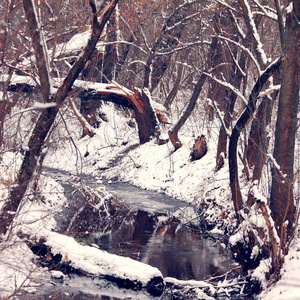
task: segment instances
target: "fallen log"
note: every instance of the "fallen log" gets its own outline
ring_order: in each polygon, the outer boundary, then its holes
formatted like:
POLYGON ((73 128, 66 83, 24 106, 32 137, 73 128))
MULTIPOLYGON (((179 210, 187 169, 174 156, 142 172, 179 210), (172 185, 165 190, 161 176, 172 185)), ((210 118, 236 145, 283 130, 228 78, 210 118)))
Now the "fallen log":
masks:
POLYGON ((72 273, 91 278, 105 279, 114 283, 119 287, 135 290, 146 290, 151 296, 160 296, 163 292, 165 288, 165 283, 162 274, 158 269, 126 257, 121 257, 101 250, 94 247, 80 245, 72 238, 55 232, 46 238, 40 238, 38 241, 34 240, 27 240, 27 244, 34 254, 39 257, 38 262, 42 267, 46 267, 50 270, 57 270, 67 275, 72 273))
MULTIPOLYGON (((115 82, 109 83, 101 83, 79 80, 75 80, 72 87, 78 89, 77 95, 83 103, 90 101, 104 101, 111 102, 134 111, 135 117, 138 127, 140 143, 143 144, 149 141, 153 137, 157 137, 158 141, 160 133, 158 127, 160 123, 168 124, 168 120, 166 117, 165 107, 158 103, 152 100, 149 91, 145 89, 143 90, 136 88, 132 91, 122 86, 115 82)), ((7 89, 7 91, 14 92, 22 92, 31 93, 39 88, 38 84, 28 76, 14 75, 11 79, 7 89)), ((80 123, 85 125, 88 120, 82 120, 87 115, 95 114, 94 106, 90 107, 83 105, 87 108, 84 114, 82 111, 80 116, 78 111, 76 115, 80 122, 80 123)), ((55 90, 61 83, 61 79, 57 78, 52 81, 53 86, 52 89, 55 90)), ((4 83, 7 79, 9 75, 0 75, 0 85, 4 83)), ((82 127, 92 135, 93 135, 92 130, 88 130, 88 126, 84 126, 82 127)), ((95 124, 89 124, 92 126, 95 124)))

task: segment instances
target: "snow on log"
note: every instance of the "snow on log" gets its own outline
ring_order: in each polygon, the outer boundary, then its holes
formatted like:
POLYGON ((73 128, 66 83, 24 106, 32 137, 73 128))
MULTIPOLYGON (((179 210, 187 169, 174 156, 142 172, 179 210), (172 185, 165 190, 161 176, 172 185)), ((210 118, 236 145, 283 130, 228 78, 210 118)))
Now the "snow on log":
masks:
POLYGON ((152 295, 158 296, 162 294, 165 286, 164 280, 160 271, 156 268, 143 263, 139 262, 127 257, 123 257, 108 253, 93 247, 81 245, 71 237, 53 232, 47 234, 47 238, 41 238, 38 243, 27 242, 32 251, 44 258, 44 265, 50 266, 57 269, 66 270, 83 274, 94 277, 98 277, 113 281, 119 286, 137 290, 146 289, 152 295))
MULTIPOLYGON (((123 86, 122 86, 115 82, 109 83, 102 83, 87 81, 80 80, 76 80, 72 86, 81 89, 80 97, 87 99, 101 100, 108 101, 112 102, 119 105, 133 109, 134 104, 136 108, 143 105, 138 101, 139 88, 133 91, 123 86)), ((37 82, 36 82, 29 76, 13 75, 11 79, 9 84, 8 91, 15 92, 19 92, 32 93, 37 86, 37 82)), ((164 106, 153 100, 151 98, 150 94, 147 93, 148 98, 150 96, 149 100, 152 107, 158 117, 159 121, 163 123, 167 123, 168 121, 166 117, 166 111, 164 106)), ((62 83, 62 79, 58 78, 54 78, 52 82, 54 89, 59 87, 62 83)), ((8 78, 8 75, 2 74, 0 77, 0 85, 5 83, 8 78)))

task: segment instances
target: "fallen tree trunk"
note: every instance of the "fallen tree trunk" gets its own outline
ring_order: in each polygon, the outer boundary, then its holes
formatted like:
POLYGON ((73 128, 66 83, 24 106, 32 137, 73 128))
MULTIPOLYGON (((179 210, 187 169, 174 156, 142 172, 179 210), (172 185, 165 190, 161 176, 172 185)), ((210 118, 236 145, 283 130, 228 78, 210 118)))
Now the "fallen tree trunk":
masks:
POLYGON ((105 279, 116 283, 119 287, 136 290, 146 290, 151 296, 160 296, 163 292, 165 288, 165 283, 161 273, 158 269, 132 259, 127 257, 123 257, 108 253, 99 249, 92 247, 80 245, 73 238, 56 233, 47 239, 43 238, 38 241, 27 240, 27 244, 34 254, 39 256, 39 262, 41 266, 46 267, 50 270, 58 270, 66 274, 76 274, 93 278, 105 279))
POLYGON ((133 91, 126 88, 115 83, 108 84, 96 83, 94 84, 81 81, 77 81, 74 85, 84 90, 80 95, 80 97, 83 101, 92 100, 101 100, 115 103, 124 107, 134 110, 136 122, 137 122, 139 135, 140 144, 143 144, 149 141, 153 137, 159 137, 158 124, 158 120, 155 114, 161 114, 163 108, 157 106, 156 102, 151 101, 149 93, 147 89, 142 90, 137 88, 133 91))
MULTIPOLYGON (((132 91, 116 83, 95 83, 87 81, 77 80, 73 83, 73 88, 79 88, 78 96, 83 102, 94 101, 98 101, 111 102, 126 108, 134 110, 139 133, 140 144, 143 144, 149 141, 153 137, 159 137, 159 132, 158 128, 159 124, 159 120, 165 121, 164 113, 165 109, 163 106, 151 100, 151 97, 147 89, 142 90, 137 88, 132 91)), ((15 92, 21 91, 30 93, 37 89, 36 83, 26 76, 16 76, 9 85, 8 91, 15 92)), ((0 78, 0 84, 7 78, 3 74, 0 78)), ((82 118, 79 118, 80 123, 83 124, 82 118)), ((56 79, 55 82, 59 82, 59 79, 56 79)))

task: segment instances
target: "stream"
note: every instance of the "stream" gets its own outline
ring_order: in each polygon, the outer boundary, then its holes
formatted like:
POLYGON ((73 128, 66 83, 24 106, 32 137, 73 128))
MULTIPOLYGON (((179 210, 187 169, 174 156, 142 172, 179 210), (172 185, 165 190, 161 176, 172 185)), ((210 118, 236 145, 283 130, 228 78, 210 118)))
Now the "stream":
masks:
MULTIPOLYGON (((161 193, 144 190, 129 184, 121 182, 113 182, 86 176, 83 180, 93 187, 104 185, 106 190, 121 200, 119 206, 115 208, 116 212, 110 224, 103 225, 99 220, 99 214, 94 214, 82 205, 74 192, 74 177, 67 172, 55 169, 44 168, 43 173, 61 184, 65 191, 65 195, 70 203, 70 208, 64 210, 57 218, 61 232, 69 232, 80 242, 94 246, 111 253, 132 258, 158 268, 162 273, 164 277, 171 277, 182 280, 203 280, 209 277, 223 274, 232 268, 233 264, 229 254, 225 251, 221 244, 216 242, 213 238, 205 236, 190 220, 195 216, 193 207, 184 202, 161 193)), ((103 299, 144 299, 145 295, 141 292, 119 289, 113 284, 105 280, 96 281, 89 278, 84 278, 73 275, 66 281, 62 282, 58 281, 49 286, 45 286, 44 294, 48 296, 59 291, 60 295, 68 295, 67 299, 91 299, 91 295, 97 295, 103 299)), ((42 299, 50 299, 45 295, 42 299)), ((145 299, 151 299, 148 294, 145 299)))

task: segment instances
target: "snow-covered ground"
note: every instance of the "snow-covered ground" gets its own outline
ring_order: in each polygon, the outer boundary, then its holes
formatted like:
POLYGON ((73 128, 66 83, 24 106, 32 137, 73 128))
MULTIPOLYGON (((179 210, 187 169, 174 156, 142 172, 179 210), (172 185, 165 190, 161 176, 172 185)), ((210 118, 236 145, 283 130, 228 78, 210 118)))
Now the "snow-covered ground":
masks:
MULTIPOLYGON (((171 144, 157 145, 154 140, 138 147, 133 146, 138 143, 137 129, 127 125, 128 120, 112 105, 104 105, 103 110, 109 122, 102 122, 93 139, 87 136, 80 139, 81 130, 74 118, 68 119, 65 126, 59 126, 53 133, 49 143, 50 148, 43 163, 47 166, 67 171, 76 176, 83 174, 91 174, 101 182, 102 178, 125 181, 145 189, 162 192, 197 206, 204 205, 207 209, 205 216, 211 222, 216 224, 211 233, 223 235, 225 228, 234 224, 234 210, 230 198, 228 166, 227 161, 221 171, 215 172, 216 143, 219 124, 213 123, 206 126, 200 126, 191 118, 179 135, 184 146, 174 153, 171 144), (190 162, 189 155, 196 135, 205 134, 209 151, 201 160, 190 162)), ((71 261, 74 266, 95 274, 112 274, 141 281, 145 285, 153 276, 162 276, 158 269, 127 259, 116 257, 95 248, 80 245, 73 239, 51 231, 55 228, 53 214, 67 203, 61 186, 50 178, 42 176, 39 185, 40 195, 28 195, 18 213, 13 231, 1 252, 0 267, 0 295, 9 295, 21 287, 38 285, 38 276, 44 271, 32 263, 33 255, 17 234, 18 230, 37 238, 46 237, 49 245, 56 251, 64 254, 65 261, 71 261)), ((261 294, 260 299, 300 299, 300 277, 299 273, 300 263, 300 239, 296 239, 292 246, 282 269, 282 277, 276 285, 268 288, 261 294)), ((2 200, 8 196, 8 190, 20 163, 21 157, 8 153, 3 156, 1 164, 1 186, 2 200)), ((263 278, 268 261, 263 261, 254 274, 259 278, 263 278)), ((168 128, 163 126, 161 134, 166 135, 168 128)), ((193 285, 203 287, 204 282, 197 282, 193 285)), ((199 289, 199 297, 203 295, 199 289)))

